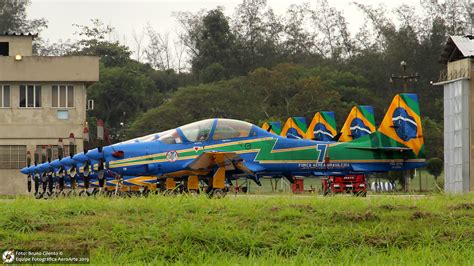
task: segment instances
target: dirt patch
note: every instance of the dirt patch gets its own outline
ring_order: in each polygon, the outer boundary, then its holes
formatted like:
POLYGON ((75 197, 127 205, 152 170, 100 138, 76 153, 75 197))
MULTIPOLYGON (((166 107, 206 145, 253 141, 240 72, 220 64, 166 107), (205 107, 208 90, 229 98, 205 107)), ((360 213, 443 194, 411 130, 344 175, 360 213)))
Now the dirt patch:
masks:
POLYGON ((460 203, 462 204, 453 205, 455 206, 450 206, 449 209, 456 210, 469 210, 474 209, 474 203, 460 203))
POLYGON ((333 214, 333 219, 336 221, 349 221, 353 222, 372 221, 379 221, 380 219, 378 216, 371 211, 367 211, 363 213, 345 212, 337 212, 333 214))
POLYGON ((271 213, 272 212, 277 212, 282 209, 278 206, 274 205, 270 208, 271 213))
POLYGON ((308 204, 290 204, 289 207, 293 209, 297 209, 302 211, 311 212, 315 212, 315 211, 314 207, 308 204))
POLYGON ((423 219, 432 217, 432 214, 428 212, 418 211, 416 211, 412 214, 411 219, 412 220, 423 219))
POLYGON ((49 224, 43 224, 39 226, 38 225, 37 231, 45 231, 43 232, 51 231, 51 225, 49 224))
POLYGON ((383 210, 413 210, 418 208, 415 206, 397 205, 385 204, 384 205, 380 205, 379 208, 383 210))
POLYGON ((394 236, 388 235, 383 235, 379 236, 366 236, 364 240, 364 241, 367 245, 379 248, 385 248, 392 245, 395 241, 396 238, 394 236))

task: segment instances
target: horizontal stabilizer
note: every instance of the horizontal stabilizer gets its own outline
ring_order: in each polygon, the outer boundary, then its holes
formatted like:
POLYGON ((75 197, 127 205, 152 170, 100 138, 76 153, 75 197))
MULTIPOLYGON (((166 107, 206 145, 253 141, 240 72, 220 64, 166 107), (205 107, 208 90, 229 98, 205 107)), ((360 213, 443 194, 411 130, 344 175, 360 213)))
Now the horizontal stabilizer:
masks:
POLYGON ((412 150, 412 149, 405 147, 364 147, 352 146, 354 147, 349 146, 346 148, 353 149, 370 150, 374 150, 391 151, 408 151, 412 150))

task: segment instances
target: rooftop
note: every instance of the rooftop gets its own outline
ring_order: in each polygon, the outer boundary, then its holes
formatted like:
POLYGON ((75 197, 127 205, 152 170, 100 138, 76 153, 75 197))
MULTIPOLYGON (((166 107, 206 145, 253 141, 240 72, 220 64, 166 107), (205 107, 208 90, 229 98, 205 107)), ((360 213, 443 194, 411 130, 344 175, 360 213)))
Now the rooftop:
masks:
POLYGON ((439 62, 444 64, 461 59, 470 57, 474 57, 474 36, 468 35, 466 36, 450 36, 446 44, 443 52, 439 61, 439 62))
POLYGON ((14 36, 19 37, 32 37, 34 38, 38 36, 38 34, 30 33, 26 33, 10 32, 0 32, 0 36, 11 36, 16 37, 14 36))

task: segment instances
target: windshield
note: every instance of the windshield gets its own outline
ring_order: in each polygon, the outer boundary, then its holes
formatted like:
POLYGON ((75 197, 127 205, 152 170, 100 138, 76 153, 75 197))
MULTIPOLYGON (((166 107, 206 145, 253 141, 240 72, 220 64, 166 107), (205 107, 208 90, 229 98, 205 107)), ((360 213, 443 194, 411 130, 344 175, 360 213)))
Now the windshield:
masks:
POLYGON ((212 127, 214 120, 212 119, 208 119, 186 125, 179 128, 182 132, 184 136, 188 141, 192 142, 205 141, 209 139, 209 137, 212 127))
POLYGON ((252 128, 252 124, 245 122, 237 120, 225 119, 218 119, 217 125, 214 133, 213 140, 220 140, 232 138, 241 138, 248 137, 252 128))
POLYGON ((175 128, 164 132, 160 134, 161 136, 158 140, 164 143, 169 144, 175 144, 182 143, 182 142, 181 138, 175 128))

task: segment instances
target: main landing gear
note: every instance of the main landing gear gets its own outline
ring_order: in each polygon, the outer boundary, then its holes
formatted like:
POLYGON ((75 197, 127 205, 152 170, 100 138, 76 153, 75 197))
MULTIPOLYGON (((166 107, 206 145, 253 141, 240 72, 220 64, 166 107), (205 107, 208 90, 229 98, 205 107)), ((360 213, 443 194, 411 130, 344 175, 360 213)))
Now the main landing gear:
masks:
MULTIPOLYGON (((199 176, 195 175, 191 175, 182 180, 177 182, 175 178, 171 177, 167 177, 164 183, 164 187, 162 187, 163 195, 167 196, 171 196, 176 195, 181 193, 190 195, 194 196, 200 194, 200 181, 199 176)), ((227 193, 226 188, 226 171, 224 166, 217 168, 212 176, 205 180, 208 186, 205 191, 208 196, 212 198, 221 198, 225 197, 227 193)))

